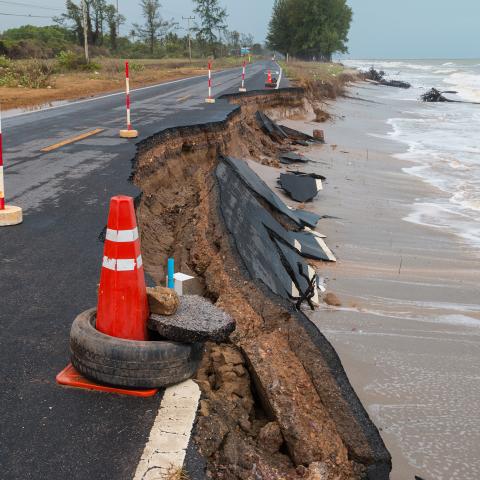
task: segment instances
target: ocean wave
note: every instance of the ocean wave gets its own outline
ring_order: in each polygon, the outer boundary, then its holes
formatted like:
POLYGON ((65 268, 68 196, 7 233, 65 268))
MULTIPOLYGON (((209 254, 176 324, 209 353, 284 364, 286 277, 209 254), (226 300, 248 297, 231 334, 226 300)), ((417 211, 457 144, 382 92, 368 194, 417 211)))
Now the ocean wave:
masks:
POLYGON ((480 101, 480 75, 471 73, 464 73, 456 72, 443 79, 443 82, 450 85, 453 85, 455 90, 457 90, 460 96, 466 100, 475 101, 480 101))
POLYGON ((429 200, 416 202, 412 211, 403 220, 433 228, 442 229, 453 233, 477 248, 480 247, 480 212, 480 140, 480 114, 477 106, 467 105, 436 104, 419 106, 418 110, 403 111, 401 116, 387 120, 392 129, 388 137, 407 146, 406 151, 394 155, 413 164, 402 169, 406 173, 417 178, 436 189, 427 194, 429 200))
POLYGON ((447 69, 441 69, 433 71, 433 72, 435 75, 439 75, 450 74, 458 72, 458 70, 456 69, 451 68, 447 69))

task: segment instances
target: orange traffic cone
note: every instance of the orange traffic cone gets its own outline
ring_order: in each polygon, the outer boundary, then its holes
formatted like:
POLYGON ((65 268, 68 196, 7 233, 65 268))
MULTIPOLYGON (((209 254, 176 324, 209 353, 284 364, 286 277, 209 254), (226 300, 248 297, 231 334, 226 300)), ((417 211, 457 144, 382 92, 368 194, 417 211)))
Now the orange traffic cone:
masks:
POLYGON ((271 85, 272 81, 272 77, 271 70, 268 70, 268 74, 267 79, 268 83, 270 83, 271 85))
POLYGON ((149 312, 143 266, 133 201, 132 197, 124 196, 116 196, 111 198, 107 228, 98 299, 96 327, 101 332, 114 337, 133 340, 147 340, 147 321, 149 312))

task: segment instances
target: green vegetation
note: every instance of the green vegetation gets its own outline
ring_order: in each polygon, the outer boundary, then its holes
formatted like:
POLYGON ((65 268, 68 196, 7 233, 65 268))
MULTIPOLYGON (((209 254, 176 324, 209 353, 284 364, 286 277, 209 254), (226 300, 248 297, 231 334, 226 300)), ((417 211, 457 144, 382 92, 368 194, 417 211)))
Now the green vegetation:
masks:
POLYGON ((20 27, 7 30, 0 35, 0 54, 13 59, 22 58, 51 58, 70 46, 74 41, 74 37, 68 29, 56 25, 52 26, 38 27, 30 25, 26 25, 20 27))
POLYGON ((0 86, 5 87, 47 88, 52 86, 51 76, 54 72, 54 67, 50 62, 39 59, 24 60, 15 62, 9 59, 4 56, 0 56, 0 86))
POLYGON ((197 38, 204 48, 206 47, 215 56, 219 46, 220 36, 221 32, 225 33, 227 27, 225 21, 227 17, 227 13, 225 9, 220 7, 217 0, 193 0, 196 5, 194 11, 200 18, 200 24, 195 27, 197 38), (217 36, 215 32, 219 33, 217 38, 217 36))
POLYGON ((135 24, 135 28, 138 36, 148 44, 150 54, 154 55, 155 46, 159 39, 169 33, 169 30, 176 25, 172 22, 164 21, 161 16, 160 11, 160 5, 159 0, 141 0, 140 5, 146 23, 142 26, 135 24))
MULTIPOLYGON (((86 10, 87 41, 89 48, 90 57, 154 58, 189 58, 189 34, 193 58, 216 57, 234 55, 239 56, 241 46, 251 47, 252 53, 261 54, 264 48, 259 44, 254 44, 253 36, 235 31, 228 31, 225 21, 227 17, 227 11, 219 5, 219 0, 193 0, 196 22, 189 31, 183 28, 184 34, 180 35, 181 26, 172 19, 165 19, 162 15, 161 0, 137 0, 144 21, 134 25, 127 35, 119 36, 120 27, 125 23, 125 18, 117 13, 113 0, 85 0, 86 10)), ((7 30, 0 34, 0 54, 12 59, 51 59, 59 56, 64 69, 70 64, 75 69, 84 68, 78 62, 83 54, 84 42, 83 15, 81 0, 66 0, 64 13, 55 18, 56 25, 41 27, 28 25, 7 30)))
POLYGON ((352 17, 352 9, 346 4, 346 0, 275 0, 267 38, 269 47, 284 54, 305 60, 314 60, 331 61, 333 53, 347 53, 346 43, 352 17))

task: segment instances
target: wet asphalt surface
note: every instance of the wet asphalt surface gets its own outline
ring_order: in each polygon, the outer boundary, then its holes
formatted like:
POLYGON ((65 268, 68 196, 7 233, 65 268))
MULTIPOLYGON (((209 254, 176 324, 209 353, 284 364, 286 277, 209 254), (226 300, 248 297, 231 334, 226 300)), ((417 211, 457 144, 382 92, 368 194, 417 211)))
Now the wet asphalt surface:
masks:
MULTIPOLYGON (((7 203, 21 206, 24 211, 24 224, 0 229, 0 479, 129 479, 133 476, 161 401, 161 394, 149 399, 140 399, 59 387, 55 382, 55 376, 69 361, 68 337, 71 323, 78 313, 96 304, 96 286, 99 280, 103 245, 98 238, 107 220, 109 198, 117 194, 138 195, 138 191, 128 180, 136 150, 134 141, 120 139, 117 131, 125 125, 124 94, 118 94, 5 118, 3 128, 6 195, 7 203), (100 134, 48 153, 39 152, 41 148, 96 128, 106 128, 100 134)), ((140 131, 140 141, 167 128, 222 120, 236 107, 220 100, 214 105, 205 105, 206 76, 132 91, 132 124, 140 131)), ((240 69, 214 74, 214 96, 239 91, 240 69)), ((265 68, 279 68, 267 61, 252 65, 247 72, 246 86, 250 90, 263 88, 265 68)), ((202 460, 191 447, 187 456, 188 469, 194 479, 202 478, 202 460)))

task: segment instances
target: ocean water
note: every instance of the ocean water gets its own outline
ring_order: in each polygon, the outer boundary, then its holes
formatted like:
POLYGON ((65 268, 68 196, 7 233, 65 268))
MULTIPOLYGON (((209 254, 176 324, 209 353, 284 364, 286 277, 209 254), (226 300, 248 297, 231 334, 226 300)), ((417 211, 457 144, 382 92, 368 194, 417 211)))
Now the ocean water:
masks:
POLYGON ((387 120, 392 128, 390 137, 402 143, 407 147, 407 151, 396 156, 411 162, 411 166, 404 168, 405 172, 421 179, 435 188, 434 193, 427 198, 417 199, 410 214, 404 220, 436 228, 447 230, 457 235, 477 250, 480 256, 480 105, 459 103, 424 103, 419 101, 420 95, 432 87, 442 91, 458 92, 445 94, 447 98, 472 102, 480 102, 480 60, 444 60, 347 60, 344 64, 365 70, 373 66, 378 70, 384 70, 388 79, 404 80, 412 84, 412 88, 408 90, 385 88, 381 95, 386 99, 401 100, 402 107, 397 118, 387 120))

